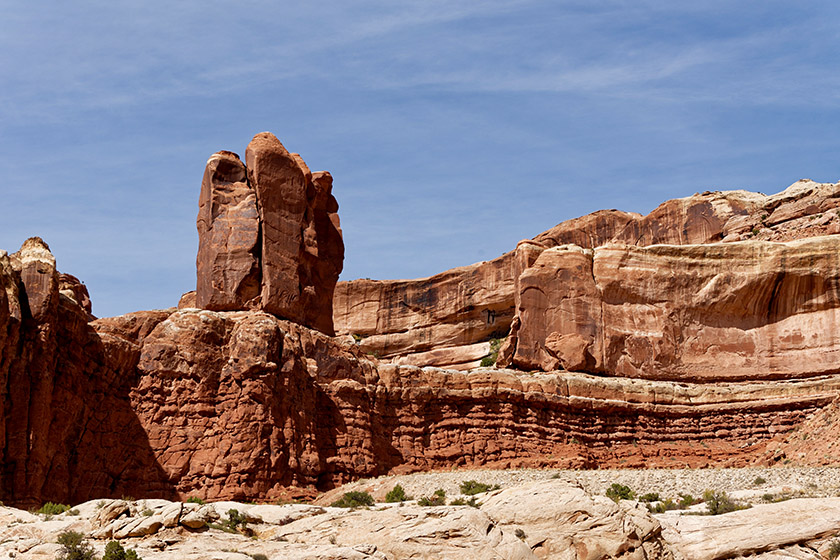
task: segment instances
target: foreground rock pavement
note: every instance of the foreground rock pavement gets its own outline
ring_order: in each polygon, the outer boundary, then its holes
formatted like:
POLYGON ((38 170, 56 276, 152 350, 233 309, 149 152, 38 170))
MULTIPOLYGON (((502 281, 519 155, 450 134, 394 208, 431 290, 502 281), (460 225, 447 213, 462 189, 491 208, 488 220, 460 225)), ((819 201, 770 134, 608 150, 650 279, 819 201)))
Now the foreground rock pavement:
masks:
POLYGON ((686 515, 676 512, 653 515, 639 502, 623 500, 618 504, 603 496, 591 496, 581 487, 559 480, 541 480, 477 495, 477 506, 420 506, 415 502, 378 504, 369 508, 348 509, 304 504, 260 505, 226 501, 208 504, 169 502, 165 500, 102 500, 86 502, 61 515, 48 516, 0 506, 0 558, 55 558, 60 548, 55 541, 62 531, 72 530, 84 533, 100 555, 109 539, 118 538, 126 549, 135 549, 143 559, 247 560, 261 554, 270 559, 394 560, 406 558, 438 559, 681 560, 720 560, 732 558, 779 559, 827 559, 830 542, 840 531, 840 498, 793 499, 717 516, 686 515), (234 529, 228 521, 232 516, 242 520, 234 529))
POLYGON ((62 531, 73 530, 86 534, 101 553, 107 540, 115 537, 147 559, 246 559, 249 555, 264 554, 270 558, 329 558, 338 560, 422 558, 526 560, 531 559, 668 559, 673 558, 661 536, 661 526, 644 508, 633 502, 615 503, 605 497, 590 497, 581 488, 553 479, 479 495, 480 507, 460 506, 422 507, 412 503, 378 504, 372 508, 348 509, 302 505, 257 505, 223 501, 213 504, 173 503, 162 500, 137 501, 109 500, 87 502, 64 514, 48 517, 10 508, 0 508, 0 557, 41 558, 57 554, 56 538, 62 531), (246 520, 233 530, 228 522, 232 516, 246 520))

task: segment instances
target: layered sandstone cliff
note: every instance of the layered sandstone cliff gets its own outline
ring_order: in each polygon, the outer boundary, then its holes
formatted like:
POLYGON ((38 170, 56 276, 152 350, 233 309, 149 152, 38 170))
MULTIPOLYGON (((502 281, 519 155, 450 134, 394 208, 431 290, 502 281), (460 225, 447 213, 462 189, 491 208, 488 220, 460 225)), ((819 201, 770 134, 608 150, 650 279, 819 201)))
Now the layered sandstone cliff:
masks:
POLYGON ((510 362, 519 368, 551 371, 559 368, 617 376, 702 381, 766 378, 789 379, 837 372, 840 361, 840 333, 834 327, 840 323, 840 236, 826 236, 785 243, 754 241, 700 245, 657 245, 646 247, 609 245, 587 250, 571 244, 544 250, 518 280, 517 332, 511 337, 510 362))
POLYGON ((355 335, 363 350, 389 362, 466 369, 477 366, 490 352, 489 340, 507 334, 517 313, 518 278, 543 249, 570 244, 589 250, 609 243, 642 247, 657 244, 687 245, 751 240, 782 241, 840 233, 840 185, 801 180, 780 193, 771 196, 743 191, 709 192, 665 202, 646 216, 612 210, 601 211, 561 223, 495 260, 451 270, 426 279, 385 281, 359 280, 338 283, 335 294, 334 317, 337 333, 355 335))
POLYGON ((836 366, 838 236, 826 236, 839 221, 832 206, 839 186, 801 183, 774 197, 744 193, 709 193, 665 204, 647 217, 607 210, 567 222, 496 260, 454 270, 423 281, 388 282, 358 281, 340 285, 335 297, 336 317, 359 317, 355 337, 332 337, 330 293, 342 264, 343 247, 328 173, 312 173, 272 135, 260 134, 248 148, 245 165, 231 152, 218 152, 209 160, 200 197, 197 289, 174 308, 94 320, 87 291, 74 277, 60 274, 47 245, 37 237, 26 241, 18 254, 0 254, 0 501, 26 505, 119 496, 266 499, 310 494, 362 476, 460 466, 685 466, 740 465, 768 460, 781 436, 819 415, 840 393, 836 366), (514 330, 500 356, 521 369, 472 368, 487 351, 489 337, 502 337, 513 324, 514 330), (417 367, 428 362, 457 364, 470 372, 417 367), (385 365, 367 353, 381 352, 395 363, 385 365), (753 234, 753 218, 769 225, 753 234), (806 240, 777 242, 798 232, 806 240))
POLYGON ((363 476, 461 466, 555 466, 559 467, 743 465, 765 456, 768 440, 793 428, 837 397, 840 381, 832 376, 786 381, 706 384, 609 378, 562 372, 539 374, 490 369, 461 372, 409 366, 377 366, 354 345, 260 311, 218 312, 194 309, 141 312, 86 323, 80 306, 68 299, 65 312, 48 317, 48 329, 59 329, 55 347, 43 340, 29 343, 29 354, 49 355, 50 348, 70 350, 52 353, 53 366, 29 370, 9 386, 3 464, 2 501, 32 505, 45 501, 76 502, 91 498, 124 496, 271 499, 306 494, 363 476), (42 385, 50 375, 50 390, 42 385))

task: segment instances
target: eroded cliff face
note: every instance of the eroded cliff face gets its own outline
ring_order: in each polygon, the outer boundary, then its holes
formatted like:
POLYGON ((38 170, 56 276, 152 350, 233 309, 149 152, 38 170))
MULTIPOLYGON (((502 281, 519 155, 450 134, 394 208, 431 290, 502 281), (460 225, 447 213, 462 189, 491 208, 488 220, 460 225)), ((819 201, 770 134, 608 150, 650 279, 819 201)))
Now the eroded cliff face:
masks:
POLYGON ((544 250, 519 278, 517 315, 519 322, 510 363, 524 369, 588 371, 612 376, 702 381, 769 378, 788 379, 834 373, 840 363, 840 333, 835 328, 840 322, 840 236, 826 236, 785 243, 758 241, 696 245, 658 245, 646 247, 611 245, 586 250, 572 244, 544 250))
POLYGON ((801 425, 814 434, 832 415, 840 389, 837 373, 838 236, 827 236, 840 222, 833 207, 839 186, 799 183, 774 198, 747 193, 709 193, 665 204, 646 217, 608 210, 565 223, 493 261, 449 271, 422 281, 345 283, 335 294, 336 317, 356 317, 355 338, 331 336, 329 293, 341 268, 343 249, 329 174, 311 172, 270 134, 261 134, 248 146, 245 165, 233 152, 214 153, 207 165, 200 198, 197 289, 173 308, 95 320, 84 284, 56 270, 55 259, 42 239, 29 239, 16 254, 0 254, 0 500, 25 506, 118 496, 261 500, 309 495, 359 477, 458 466, 648 467, 735 466, 778 460, 784 435, 801 425), (499 359, 520 369, 475 368, 490 346, 487 340, 511 329, 499 359), (469 371, 417 367, 429 363, 450 363, 469 371), (374 354, 381 351, 393 364, 381 363, 374 354), (803 240, 784 241, 799 232, 803 240))
POLYGON ((452 270, 425 279, 388 281, 358 280, 339 283, 336 288, 334 319, 338 334, 354 334, 364 350, 387 362, 467 369, 477 366, 490 351, 489 340, 509 332, 517 314, 520 276, 544 249, 565 245, 575 245, 583 249, 591 249, 608 244, 620 244, 641 247, 657 244, 687 245, 754 240, 785 241, 840 233, 840 185, 801 180, 780 193, 771 196, 743 191, 709 192, 665 202, 646 216, 612 210, 605 210, 564 222, 530 240, 521 242, 516 250, 494 260, 452 270), (492 296, 484 287, 492 285, 492 296))
MULTIPOLYGON (((44 443, 26 450, 7 444, 4 458, 3 501, 32 505, 48 500, 65 502, 124 496, 267 500, 309 495, 359 477, 459 466, 521 467, 740 466, 766 457, 768 440, 799 425, 810 414, 829 404, 840 390, 840 380, 832 376, 799 380, 709 384, 608 378, 561 371, 546 374, 483 368, 468 372, 377 364, 352 344, 259 311, 222 312, 194 309, 171 309, 75 323, 75 335, 87 341, 59 338, 74 351, 57 355, 52 392, 40 404, 46 411, 44 422, 6 425, 8 439, 44 443)), ((10 401, 14 410, 32 407, 43 395, 15 393, 10 401)))
POLYGON ((115 344, 109 344, 99 337, 90 323, 90 303, 85 287, 72 276, 59 274, 47 245, 39 237, 26 240, 19 252, 11 255, 0 252, 0 311, 0 392, 4 407, 0 430, 0 500, 27 505, 42 503, 48 496, 71 501, 99 494, 116 494, 141 486, 152 496, 171 492, 155 460, 144 432, 131 408, 128 393, 136 374, 128 367, 134 350, 130 341, 121 339, 115 344))

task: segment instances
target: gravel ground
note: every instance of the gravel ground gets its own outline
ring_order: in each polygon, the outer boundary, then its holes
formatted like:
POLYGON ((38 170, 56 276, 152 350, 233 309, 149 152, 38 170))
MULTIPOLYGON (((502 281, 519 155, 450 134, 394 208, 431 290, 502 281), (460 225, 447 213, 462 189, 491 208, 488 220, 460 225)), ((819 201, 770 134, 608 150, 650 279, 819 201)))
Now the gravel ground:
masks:
POLYGON ((379 500, 397 484, 402 485, 408 495, 416 498, 432 495, 436 489, 442 488, 450 499, 460 495, 460 482, 471 480, 504 488, 539 480, 555 478, 581 485, 591 495, 603 495, 612 483, 627 485, 639 495, 654 491, 664 498, 676 499, 680 493, 701 496, 706 489, 721 490, 735 497, 750 501, 760 501, 764 494, 809 496, 813 497, 840 496, 840 468, 833 467, 795 468, 774 467, 770 468, 717 469, 575 470, 534 469, 514 470, 465 470, 421 473, 365 479, 345 485, 322 496, 317 503, 329 503, 347 491, 356 490, 368 491, 379 500), (764 483, 754 484, 758 478, 764 479, 764 483))

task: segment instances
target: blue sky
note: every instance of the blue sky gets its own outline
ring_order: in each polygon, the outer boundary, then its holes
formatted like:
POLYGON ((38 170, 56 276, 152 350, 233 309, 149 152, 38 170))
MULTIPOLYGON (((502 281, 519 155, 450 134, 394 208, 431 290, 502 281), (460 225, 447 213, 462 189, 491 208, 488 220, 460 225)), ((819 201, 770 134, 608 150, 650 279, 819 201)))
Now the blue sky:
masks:
POLYGON ((333 173, 346 247, 344 279, 419 277, 494 257, 563 220, 606 207, 646 213, 664 200, 706 190, 744 188, 772 194, 801 178, 840 181, 840 67, 840 4, 833 2, 497 1, 235 2, 37 2, 4 2, 0 28, 0 171, 3 180, 0 248, 14 252, 26 237, 40 235, 49 243, 61 269, 86 281, 98 316, 171 306, 195 284, 197 198, 204 164, 211 153, 225 148, 241 154, 254 133, 270 130, 314 169, 333 173))

